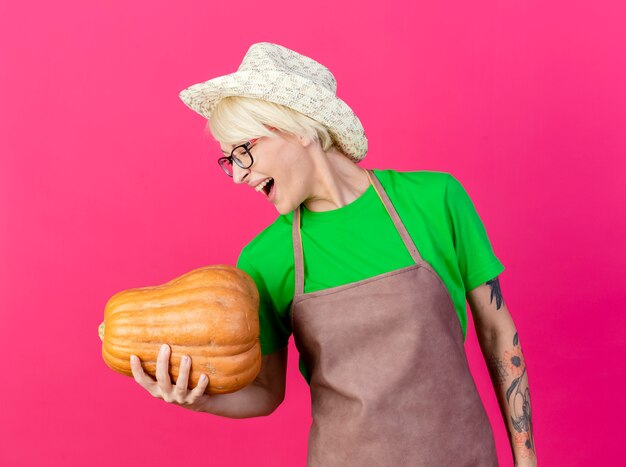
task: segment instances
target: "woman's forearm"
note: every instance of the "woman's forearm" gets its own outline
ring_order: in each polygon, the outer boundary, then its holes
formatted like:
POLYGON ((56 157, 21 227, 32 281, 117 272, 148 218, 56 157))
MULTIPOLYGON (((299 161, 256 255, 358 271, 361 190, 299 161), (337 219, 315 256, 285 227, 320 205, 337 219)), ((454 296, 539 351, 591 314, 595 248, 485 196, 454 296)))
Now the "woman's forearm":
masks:
POLYGON ((531 465, 536 465, 536 455, 533 435, 532 412, 527 368, 516 329, 512 328, 507 332, 500 332, 489 340, 483 339, 480 343, 499 404, 508 434, 516 466, 531 465))
POLYGON ((236 419, 266 416, 272 413, 276 408, 278 404, 273 398, 271 393, 264 387, 254 382, 244 388, 232 393, 220 394, 209 396, 205 405, 198 410, 204 412, 219 416, 236 419))

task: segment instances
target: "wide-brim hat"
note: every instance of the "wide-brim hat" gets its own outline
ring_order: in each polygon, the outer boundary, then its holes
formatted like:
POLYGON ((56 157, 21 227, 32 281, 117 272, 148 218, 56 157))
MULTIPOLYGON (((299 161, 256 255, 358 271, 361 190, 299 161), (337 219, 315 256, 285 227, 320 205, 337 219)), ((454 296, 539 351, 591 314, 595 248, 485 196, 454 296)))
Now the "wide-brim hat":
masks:
POLYGON ((179 96, 186 105, 209 120, 217 101, 228 96, 241 96, 255 98, 284 105, 300 112, 326 126, 339 149, 356 162, 362 160, 367 152, 367 141, 362 124, 350 107, 336 95, 337 84, 333 75, 325 66, 310 58, 280 45, 266 42, 252 44, 247 52, 236 72, 193 85, 180 92, 179 96))

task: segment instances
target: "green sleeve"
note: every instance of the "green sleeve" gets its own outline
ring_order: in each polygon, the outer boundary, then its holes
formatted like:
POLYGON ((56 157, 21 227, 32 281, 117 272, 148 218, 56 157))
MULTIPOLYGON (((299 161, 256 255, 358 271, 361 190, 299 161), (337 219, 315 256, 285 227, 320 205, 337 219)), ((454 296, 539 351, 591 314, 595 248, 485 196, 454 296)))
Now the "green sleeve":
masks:
POLYGON ((464 284, 466 293, 478 286, 495 277, 504 270, 504 266, 495 255, 483 224, 472 201, 464 188, 457 179, 450 175, 446 182, 445 203, 452 229, 453 240, 459 268, 464 284))
POLYGON ((265 355, 279 350, 287 345, 291 333, 290 324, 281 319, 278 314, 267 288, 266 283, 262 276, 247 258, 242 250, 237 262, 237 267, 249 274, 256 283, 260 298, 259 309, 260 335, 261 353, 265 355))

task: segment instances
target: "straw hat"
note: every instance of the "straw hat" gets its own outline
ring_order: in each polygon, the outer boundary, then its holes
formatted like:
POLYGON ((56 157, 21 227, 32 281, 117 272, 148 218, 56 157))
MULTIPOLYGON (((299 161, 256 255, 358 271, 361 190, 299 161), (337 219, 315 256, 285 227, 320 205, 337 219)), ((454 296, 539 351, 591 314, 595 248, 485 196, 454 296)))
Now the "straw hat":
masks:
POLYGON ((180 92, 179 96, 186 105, 209 120, 216 103, 222 98, 228 96, 242 96, 260 99, 284 105, 312 118, 326 126, 340 150, 357 162, 365 157, 367 150, 367 142, 361 122, 349 106, 336 95, 337 84, 333 75, 326 67, 314 60, 280 45, 266 42, 252 44, 236 72, 193 85, 180 92))

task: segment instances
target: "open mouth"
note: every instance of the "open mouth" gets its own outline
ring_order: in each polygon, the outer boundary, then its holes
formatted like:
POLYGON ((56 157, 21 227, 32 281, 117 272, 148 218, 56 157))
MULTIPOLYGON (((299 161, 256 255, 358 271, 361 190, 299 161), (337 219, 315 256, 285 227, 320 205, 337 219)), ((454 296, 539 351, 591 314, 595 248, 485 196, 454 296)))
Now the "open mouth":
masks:
POLYGON ((269 197, 269 196, 274 185, 274 181, 272 178, 263 188, 264 193, 269 197))

